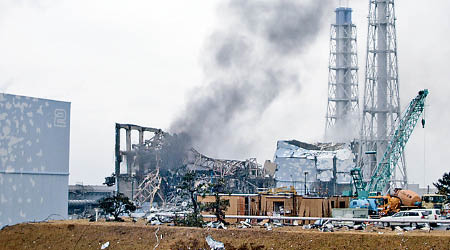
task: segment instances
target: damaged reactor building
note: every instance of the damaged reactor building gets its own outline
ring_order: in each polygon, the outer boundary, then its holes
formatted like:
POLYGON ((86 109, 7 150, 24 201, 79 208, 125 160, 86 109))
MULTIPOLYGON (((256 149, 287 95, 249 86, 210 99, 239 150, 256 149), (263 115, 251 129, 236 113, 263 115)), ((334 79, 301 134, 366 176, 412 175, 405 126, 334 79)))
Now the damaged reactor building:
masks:
POLYGON ((278 141, 273 163, 267 160, 264 165, 258 164, 255 158, 244 160, 236 160, 216 159, 203 155, 189 145, 188 140, 181 135, 172 135, 159 129, 129 124, 116 124, 116 166, 115 173, 110 177, 106 177, 105 184, 116 187, 116 192, 123 193, 139 204, 156 202, 161 204, 176 203, 177 195, 177 187, 186 172, 196 172, 197 182, 214 183, 219 177, 224 179, 230 192, 244 194, 254 194, 269 188, 293 186, 298 193, 313 196, 332 196, 339 195, 352 189, 350 171, 355 165, 354 143, 322 143, 310 144, 294 140, 286 141, 278 141), (137 143, 132 143, 132 131, 137 132, 137 143))
POLYGON ((355 166, 355 155, 352 150, 354 144, 350 143, 322 143, 310 144, 294 140, 287 141, 278 141, 274 158, 277 168, 274 176, 277 187, 281 187, 294 186, 298 193, 319 196, 328 196, 341 195, 344 191, 352 190, 350 170, 355 166))
POLYGON ((235 160, 214 159, 201 154, 192 148, 187 135, 170 134, 159 129, 129 124, 121 124, 117 123, 115 127, 116 131, 115 157, 116 161, 115 170, 112 176, 105 178, 105 184, 109 186, 115 185, 117 193, 122 193, 140 205, 156 202, 160 204, 177 203, 177 187, 186 172, 195 172, 198 182, 211 183, 222 177, 225 181, 231 193, 256 193, 259 188, 268 188, 274 186, 273 171, 270 170, 271 164, 265 164, 268 169, 257 163, 255 158, 248 159, 243 161, 235 160), (133 135, 138 138, 133 144, 133 135))

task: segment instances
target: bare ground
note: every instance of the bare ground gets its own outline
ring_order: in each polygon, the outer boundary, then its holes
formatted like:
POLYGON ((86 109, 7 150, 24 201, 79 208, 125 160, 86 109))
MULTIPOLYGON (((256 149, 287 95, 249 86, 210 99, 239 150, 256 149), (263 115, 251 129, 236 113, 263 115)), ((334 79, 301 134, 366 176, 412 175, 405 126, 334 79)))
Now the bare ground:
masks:
POLYGON ((84 220, 77 221, 56 221, 41 223, 33 223, 21 224, 5 228, 0 231, 0 249, 100 249, 102 244, 109 241, 110 245, 107 249, 153 249, 159 243, 157 249, 209 249, 205 239, 210 234, 214 239, 225 243, 226 249, 390 249, 439 249, 450 250, 450 231, 414 232, 406 232, 402 234, 393 231, 373 228, 374 232, 339 231, 330 233, 320 232, 316 230, 304 230, 300 227, 286 227, 276 228, 272 231, 267 231, 263 228, 240 229, 236 228, 222 229, 207 229, 163 226, 147 226, 142 222, 135 223, 127 222, 122 223, 114 222, 88 222, 84 220))

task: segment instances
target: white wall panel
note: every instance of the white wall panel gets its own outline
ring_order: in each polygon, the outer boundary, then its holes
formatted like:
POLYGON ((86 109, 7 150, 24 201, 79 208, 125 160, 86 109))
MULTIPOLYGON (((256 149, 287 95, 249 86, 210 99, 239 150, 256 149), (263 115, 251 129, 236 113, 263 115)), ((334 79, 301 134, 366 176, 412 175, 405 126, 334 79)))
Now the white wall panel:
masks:
POLYGON ((43 99, 4 94, 0 94, 0 227, 26 221, 42 220, 53 214, 57 214, 67 218, 67 208, 69 161, 70 127, 70 103, 43 99))

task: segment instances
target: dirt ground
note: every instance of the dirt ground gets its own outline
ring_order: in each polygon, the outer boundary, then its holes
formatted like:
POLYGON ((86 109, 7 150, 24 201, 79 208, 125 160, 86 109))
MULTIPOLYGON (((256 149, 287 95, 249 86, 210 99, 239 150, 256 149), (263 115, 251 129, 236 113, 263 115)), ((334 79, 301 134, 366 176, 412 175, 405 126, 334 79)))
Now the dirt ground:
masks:
POLYGON ((109 242, 107 250, 114 249, 153 249, 158 244, 157 249, 209 249, 205 240, 206 236, 211 235, 213 239, 223 242, 226 249, 390 249, 439 249, 450 250, 450 231, 414 232, 405 232, 401 234, 395 231, 373 228, 374 232, 359 232, 351 231, 329 232, 320 232, 316 230, 303 230, 300 226, 275 228, 271 231, 261 228, 241 229, 230 227, 226 230, 222 229, 208 229, 177 227, 163 225, 159 226, 148 226, 141 222, 136 223, 128 222, 88 222, 84 220, 76 221, 56 221, 41 223, 33 223, 21 224, 5 228, 0 231, 0 249, 100 249, 102 244, 109 242))

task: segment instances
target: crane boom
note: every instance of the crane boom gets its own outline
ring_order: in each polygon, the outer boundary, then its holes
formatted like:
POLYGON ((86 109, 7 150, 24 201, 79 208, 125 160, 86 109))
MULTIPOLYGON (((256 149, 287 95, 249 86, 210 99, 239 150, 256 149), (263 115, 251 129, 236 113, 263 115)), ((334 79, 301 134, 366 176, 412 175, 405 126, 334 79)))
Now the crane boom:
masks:
POLYGON ((425 104, 425 100, 429 92, 425 89, 420 91, 416 97, 412 100, 402 117, 397 128, 393 134, 385 152, 381 160, 377 165, 372 175, 369 183, 363 182, 361 174, 361 168, 356 168, 350 171, 351 173, 358 196, 363 193, 365 197, 369 192, 381 192, 385 191, 389 184, 393 172, 404 150, 405 146, 409 139, 424 109, 425 104))

